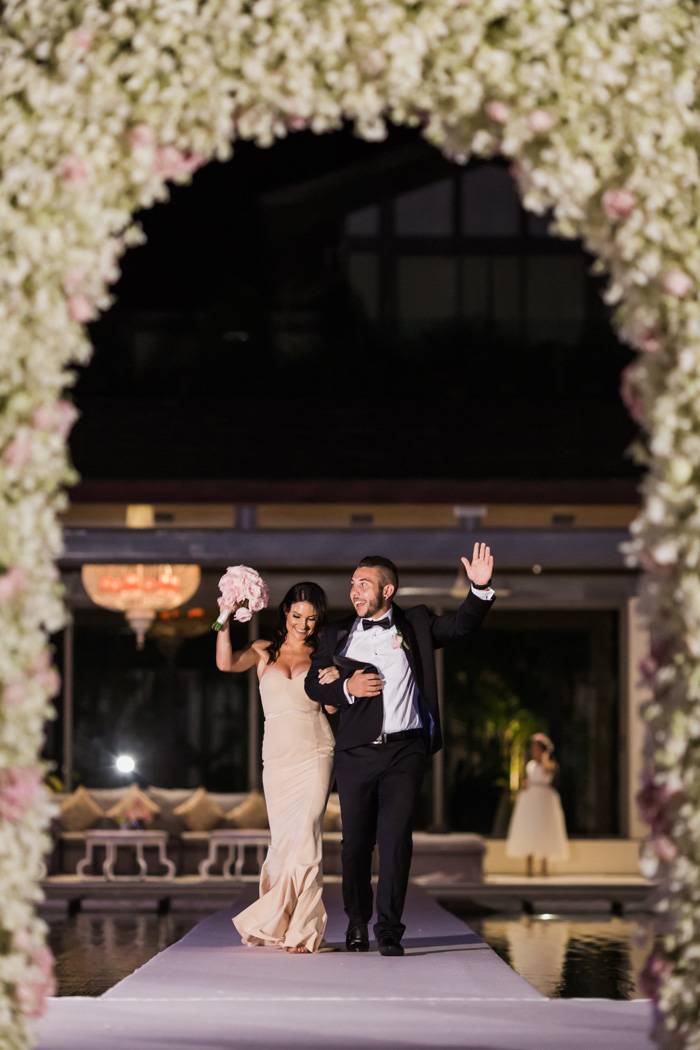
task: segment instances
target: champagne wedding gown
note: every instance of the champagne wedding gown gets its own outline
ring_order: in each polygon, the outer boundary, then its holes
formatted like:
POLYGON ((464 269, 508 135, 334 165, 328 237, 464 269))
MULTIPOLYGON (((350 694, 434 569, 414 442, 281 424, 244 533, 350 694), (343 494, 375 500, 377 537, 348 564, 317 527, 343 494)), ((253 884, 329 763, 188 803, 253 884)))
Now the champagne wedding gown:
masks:
POLYGON ((261 678, 260 690, 265 718, 263 745, 263 783, 271 834, 271 844, 261 871, 259 899, 232 920, 245 944, 284 947, 304 947, 315 952, 321 945, 327 918, 322 899, 322 824, 332 775, 334 738, 322 706, 308 699, 304 687, 305 672, 298 673, 291 679, 275 668, 266 667, 261 678))

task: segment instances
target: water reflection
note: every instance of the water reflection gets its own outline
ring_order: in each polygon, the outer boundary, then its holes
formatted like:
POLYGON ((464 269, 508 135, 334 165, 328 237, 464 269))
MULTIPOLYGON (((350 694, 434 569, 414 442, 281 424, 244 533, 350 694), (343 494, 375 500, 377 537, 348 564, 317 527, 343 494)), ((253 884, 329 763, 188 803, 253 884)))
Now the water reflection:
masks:
POLYGON ((654 938, 650 917, 623 918, 612 916, 551 915, 521 916, 463 917, 505 961, 539 991, 550 998, 588 998, 631 999, 644 998, 636 979, 652 946, 654 938))
POLYGON ((152 913, 80 913, 70 916, 50 917, 48 942, 56 958, 56 977, 59 996, 98 996, 186 934, 202 917, 202 911, 159 915, 152 913))

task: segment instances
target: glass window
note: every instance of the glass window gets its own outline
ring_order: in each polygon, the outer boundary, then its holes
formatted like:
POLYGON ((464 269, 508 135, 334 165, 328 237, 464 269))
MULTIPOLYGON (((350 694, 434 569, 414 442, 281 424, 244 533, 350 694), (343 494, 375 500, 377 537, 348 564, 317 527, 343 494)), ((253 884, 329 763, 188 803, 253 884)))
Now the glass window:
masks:
POLYGON ((353 212, 347 216, 345 224, 345 231, 347 235, 354 236, 376 236, 379 232, 379 205, 373 205, 353 212))
POLYGON ((452 179, 445 179, 400 196, 396 200, 396 208, 395 215, 396 231, 399 235, 418 236, 450 236, 453 232, 453 201, 454 185, 452 179))
POLYGON ((492 259, 488 256, 466 256, 462 261, 463 303, 463 313, 466 320, 472 322, 478 321, 484 323, 488 315, 488 299, 489 277, 492 259))
POLYGON ((511 237, 518 236, 520 229, 520 203, 514 182, 508 172, 497 166, 480 166, 464 172, 461 176, 461 231, 465 236, 484 237, 511 237))
POLYGON ((379 276, 378 260, 376 254, 371 252, 352 252, 349 257, 348 274, 348 280, 366 315, 374 321, 378 315, 379 292, 378 287, 379 276))
POLYGON ((526 301, 527 333, 528 343, 554 342, 568 346, 579 346, 582 338, 585 311, 586 277, 587 259, 580 255, 532 255, 527 258, 527 292, 526 301))
POLYGON ((398 280, 398 316, 401 333, 407 336, 418 335, 434 325, 451 321, 456 317, 457 305, 456 287, 457 281, 457 258, 449 256, 412 256, 399 257, 398 280))
POLYGON ((492 320, 495 333, 508 338, 517 336, 521 328, 521 261, 516 255, 492 256, 492 320))
POLYGON ((445 651, 445 684, 447 793, 451 828, 505 837, 514 798, 527 757, 527 742, 532 732, 545 731, 554 742, 560 770, 560 790, 569 836, 602 836, 618 834, 618 615, 612 611, 509 610, 490 614, 479 633, 479 645, 470 650, 448 647, 445 651))

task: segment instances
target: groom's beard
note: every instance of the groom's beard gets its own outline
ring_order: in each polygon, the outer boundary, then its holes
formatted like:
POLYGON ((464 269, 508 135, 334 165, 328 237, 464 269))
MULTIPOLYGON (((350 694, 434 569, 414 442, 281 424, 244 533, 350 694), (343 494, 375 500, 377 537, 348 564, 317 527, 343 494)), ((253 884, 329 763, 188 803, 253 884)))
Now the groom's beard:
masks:
POLYGON ((365 618, 374 618, 383 606, 383 600, 381 594, 377 594, 372 598, 367 600, 367 608, 361 615, 365 618))

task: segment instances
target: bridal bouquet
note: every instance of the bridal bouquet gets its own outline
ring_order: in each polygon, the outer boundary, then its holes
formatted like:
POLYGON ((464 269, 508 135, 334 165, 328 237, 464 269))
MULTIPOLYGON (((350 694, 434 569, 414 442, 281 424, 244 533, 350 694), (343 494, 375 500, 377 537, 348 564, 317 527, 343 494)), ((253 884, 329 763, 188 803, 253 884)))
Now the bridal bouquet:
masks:
POLYGON ((227 568, 226 572, 219 581, 221 596, 218 600, 220 615, 211 627, 218 632, 224 625, 232 613, 235 620, 241 622, 249 621, 254 613, 259 612, 267 606, 269 598, 268 586, 259 574, 253 569, 243 564, 227 568))

